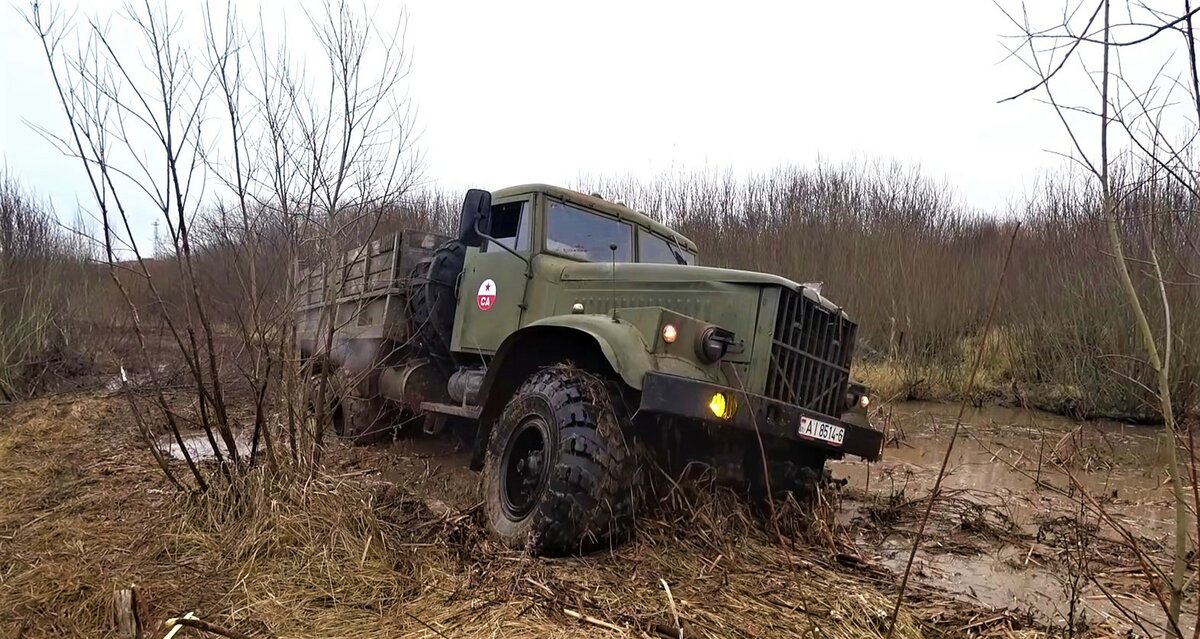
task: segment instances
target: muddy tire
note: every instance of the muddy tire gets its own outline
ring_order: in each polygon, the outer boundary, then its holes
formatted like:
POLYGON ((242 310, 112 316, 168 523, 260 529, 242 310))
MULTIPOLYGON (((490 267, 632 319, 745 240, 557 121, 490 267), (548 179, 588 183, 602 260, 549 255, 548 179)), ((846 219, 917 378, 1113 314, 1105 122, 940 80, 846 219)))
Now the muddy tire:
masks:
POLYGON ((533 373, 512 397, 491 431, 482 477, 485 516, 494 535, 507 546, 537 554, 559 555, 585 552, 622 542, 631 534, 637 502, 639 466, 624 433, 618 396, 600 378, 575 368, 553 367, 533 373))
MULTIPOLYGON (((365 445, 390 440, 394 435, 393 421, 388 409, 381 400, 370 400, 346 396, 340 392, 337 378, 330 379, 330 386, 326 390, 328 409, 324 414, 329 416, 328 432, 338 439, 357 445, 365 445)), ((309 399, 311 415, 322 415, 316 406, 320 382, 318 377, 311 377, 310 382, 309 399)))
POLYGON ((344 397, 335 408, 332 421, 333 431, 336 437, 356 445, 365 445, 393 440, 395 433, 393 414, 381 399, 367 399, 351 397, 344 397))

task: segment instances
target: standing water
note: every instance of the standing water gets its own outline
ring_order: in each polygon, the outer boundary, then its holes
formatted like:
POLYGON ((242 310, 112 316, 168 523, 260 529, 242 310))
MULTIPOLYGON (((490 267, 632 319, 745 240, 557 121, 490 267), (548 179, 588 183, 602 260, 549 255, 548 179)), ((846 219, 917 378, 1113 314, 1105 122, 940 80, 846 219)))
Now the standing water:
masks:
MULTIPOLYGON (((913 568, 916 578, 984 605, 1028 610, 1047 621, 1062 624, 1071 613, 1073 599, 1077 621, 1081 610, 1090 622, 1107 619, 1117 628, 1131 628, 1110 598, 1158 623, 1164 616, 1125 536, 1132 535, 1155 563, 1169 570, 1174 523, 1164 431, 1159 427, 1133 426, 1111 421, 1080 422, 1038 411, 990 407, 967 410, 950 456, 938 501, 913 568)), ((914 535, 947 448, 959 409, 958 405, 912 402, 885 406, 874 416, 877 425, 886 426, 888 443, 880 462, 841 461, 830 464, 834 475, 848 480, 850 498, 841 518, 857 533, 859 546, 898 573, 903 571, 914 535)))
MULTIPOLYGON (((216 456, 212 444, 204 432, 198 433, 189 433, 182 436, 183 443, 189 455, 193 461, 216 461, 216 456)), ((173 434, 168 434, 159 437, 156 442, 159 449, 170 458, 181 461, 185 459, 183 452, 173 434)), ((240 456, 249 455, 252 445, 252 434, 244 431, 234 431, 234 440, 240 456)), ((213 437, 216 441, 217 449, 223 459, 227 459, 229 455, 228 447, 218 433, 214 432, 213 437)))

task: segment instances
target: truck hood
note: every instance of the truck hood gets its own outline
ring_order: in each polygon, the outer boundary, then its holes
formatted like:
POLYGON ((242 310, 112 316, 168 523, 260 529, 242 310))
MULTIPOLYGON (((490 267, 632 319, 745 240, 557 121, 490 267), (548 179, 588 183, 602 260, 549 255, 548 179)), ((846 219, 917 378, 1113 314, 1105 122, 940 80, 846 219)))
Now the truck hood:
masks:
POLYGON ((713 267, 668 264, 622 263, 611 264, 591 262, 567 263, 560 274, 563 281, 600 281, 615 280, 621 282, 717 282, 764 286, 778 286, 796 291, 819 303, 828 310, 845 315, 842 309, 821 295, 811 287, 806 287, 792 280, 773 274, 713 267))

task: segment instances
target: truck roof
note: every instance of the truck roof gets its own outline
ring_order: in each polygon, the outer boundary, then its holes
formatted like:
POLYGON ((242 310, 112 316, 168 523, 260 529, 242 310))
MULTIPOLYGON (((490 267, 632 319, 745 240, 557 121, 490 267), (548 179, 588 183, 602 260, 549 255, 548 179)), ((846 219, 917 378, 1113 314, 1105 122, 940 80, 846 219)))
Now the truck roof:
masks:
POLYGON ((621 203, 612 202, 596 196, 586 194, 566 188, 544 184, 527 184, 504 188, 491 193, 497 199, 510 196, 534 193, 543 193, 552 197, 588 207, 646 227, 663 236, 676 238, 683 247, 694 253, 698 251, 695 243, 675 230, 621 203))

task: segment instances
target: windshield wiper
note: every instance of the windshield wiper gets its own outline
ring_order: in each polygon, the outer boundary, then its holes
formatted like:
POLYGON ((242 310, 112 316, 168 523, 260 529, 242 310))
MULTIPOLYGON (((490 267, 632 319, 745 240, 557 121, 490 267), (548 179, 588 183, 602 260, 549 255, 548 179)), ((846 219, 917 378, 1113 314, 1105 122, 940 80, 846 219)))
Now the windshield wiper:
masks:
POLYGON ((684 250, 678 240, 675 234, 671 233, 671 240, 675 243, 675 247, 668 247, 676 261, 678 265, 688 265, 687 260, 674 248, 678 248, 680 252, 684 250))

